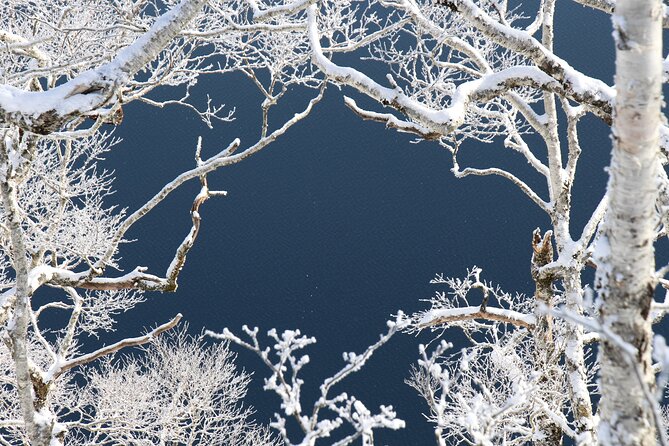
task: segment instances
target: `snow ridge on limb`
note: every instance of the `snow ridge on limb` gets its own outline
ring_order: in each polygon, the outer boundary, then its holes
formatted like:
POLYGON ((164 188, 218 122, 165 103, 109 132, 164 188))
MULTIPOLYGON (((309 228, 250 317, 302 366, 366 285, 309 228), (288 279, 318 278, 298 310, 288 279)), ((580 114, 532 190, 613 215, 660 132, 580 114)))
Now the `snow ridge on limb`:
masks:
POLYGON ((0 120, 19 126, 27 131, 39 134, 49 134, 59 129, 72 118, 91 112, 110 104, 117 89, 124 84, 148 63, 154 59, 166 45, 180 33, 185 26, 202 8, 206 4, 206 0, 183 0, 180 4, 174 7, 158 19, 149 30, 131 45, 118 53, 114 60, 95 70, 83 73, 62 85, 43 92, 25 91, 9 85, 0 85, 0 120))
POLYGON ((501 323, 528 329, 534 328, 536 321, 535 316, 528 311, 528 307, 521 295, 514 296, 487 282, 480 279, 482 269, 475 266, 467 270, 467 276, 463 279, 448 278, 441 274, 437 275, 430 283, 447 285, 450 290, 446 292, 438 292, 428 301, 432 307, 428 310, 414 314, 410 319, 411 323, 404 328, 408 331, 413 332, 428 329, 435 330, 445 325, 468 327, 478 326, 477 320, 494 322, 494 324, 501 323), (481 303, 476 306, 470 304, 472 290, 480 290, 482 296, 481 303))

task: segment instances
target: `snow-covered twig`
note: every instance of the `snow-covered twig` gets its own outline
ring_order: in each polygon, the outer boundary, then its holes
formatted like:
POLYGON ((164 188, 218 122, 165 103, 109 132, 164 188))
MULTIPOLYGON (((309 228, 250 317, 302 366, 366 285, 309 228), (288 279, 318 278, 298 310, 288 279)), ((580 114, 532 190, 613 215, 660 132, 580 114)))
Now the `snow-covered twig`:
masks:
POLYGON ((243 330, 250 340, 246 342, 226 328, 222 333, 206 332, 211 337, 225 341, 229 341, 257 354, 272 373, 270 377, 265 379, 265 389, 275 393, 281 398, 281 406, 286 416, 294 418, 302 430, 303 437, 297 442, 291 441, 284 416, 276 414, 276 420, 272 425, 281 435, 287 445, 312 445, 319 439, 330 438, 336 430, 346 422, 355 431, 336 441, 329 440, 333 445, 344 446, 361 437, 364 445, 372 445, 373 430, 381 428, 399 429, 404 427, 404 422, 397 417, 391 406, 380 406, 378 414, 372 414, 359 399, 346 393, 340 393, 335 397, 330 396, 331 389, 352 374, 360 370, 379 347, 383 346, 407 322, 401 313, 395 321, 388 321, 388 332, 361 354, 347 353, 343 355, 346 365, 332 376, 324 380, 320 387, 320 397, 314 403, 310 414, 306 412, 301 403, 301 391, 304 381, 298 377, 300 371, 310 360, 308 355, 297 356, 297 352, 316 342, 315 338, 303 336, 299 330, 287 330, 280 334, 273 330, 268 331, 267 336, 274 341, 273 352, 276 359, 271 359, 271 349, 261 347, 258 337, 258 328, 250 329, 244 325, 243 330), (335 414, 332 418, 322 415, 323 408, 335 414))

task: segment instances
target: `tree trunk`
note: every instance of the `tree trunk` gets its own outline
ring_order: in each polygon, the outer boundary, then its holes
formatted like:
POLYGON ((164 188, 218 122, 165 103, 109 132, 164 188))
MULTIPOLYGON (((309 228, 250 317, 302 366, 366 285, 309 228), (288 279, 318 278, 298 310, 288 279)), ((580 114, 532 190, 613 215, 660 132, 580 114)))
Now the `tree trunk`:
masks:
POLYGON ((9 232, 11 243, 11 256, 16 276, 15 305, 12 318, 7 325, 8 339, 16 374, 16 385, 26 433, 30 440, 32 446, 48 446, 51 442, 51 427, 46 421, 38 423, 36 419, 36 412, 28 353, 28 342, 27 337, 30 312, 28 277, 28 263, 23 231, 21 227, 21 218, 17 201, 17 185, 13 178, 15 171, 10 162, 11 147, 18 147, 18 139, 13 132, 7 131, 1 135, 2 139, 0 143, 0 165, 5 166, 5 170, 0 177, 0 193, 4 210, 5 223, 9 232))
MULTIPOLYGON (((539 274, 540 268, 553 261, 552 232, 548 231, 542 238, 538 228, 533 233, 532 247, 533 251, 531 271, 535 284, 535 299, 536 303, 535 312, 536 322, 533 334, 534 340, 534 367, 536 372, 541 374, 539 380, 540 394, 545 404, 555 413, 561 412, 562 407, 551 403, 555 400, 550 393, 556 391, 550 384, 559 380, 558 353, 555 344, 553 329, 553 316, 547 314, 543 306, 550 308, 554 305, 553 277, 543 277, 539 274)), ((532 443, 536 446, 558 446, 562 444, 563 431, 559 424, 554 421, 540 409, 533 421, 535 441, 532 443)))
POLYGON ((616 44, 616 101, 613 122, 613 151, 608 189, 610 203, 596 255, 598 260, 597 281, 601 302, 601 324, 619 338, 604 336, 600 351, 601 374, 600 381, 602 396, 600 406, 601 424, 598 432, 600 444, 623 445, 655 445, 656 439, 652 402, 643 394, 654 386, 654 375, 650 367, 651 325, 649 314, 653 296, 654 250, 654 208, 657 184, 662 71, 661 34, 662 4, 659 0, 617 0, 613 21, 616 44), (633 348, 634 353, 622 351, 620 339, 633 348))

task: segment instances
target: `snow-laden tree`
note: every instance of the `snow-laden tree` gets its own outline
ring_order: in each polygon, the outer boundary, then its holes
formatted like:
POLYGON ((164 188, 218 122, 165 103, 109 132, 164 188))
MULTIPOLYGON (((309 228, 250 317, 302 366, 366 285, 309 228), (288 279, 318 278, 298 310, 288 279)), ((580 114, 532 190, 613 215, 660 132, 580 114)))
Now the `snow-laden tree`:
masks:
POLYGON ((148 332, 92 351, 83 347, 88 336, 114 329, 116 317, 143 300, 145 291, 174 291, 187 255, 198 235, 201 203, 223 193, 208 189, 207 173, 242 160, 267 146, 310 112, 322 96, 324 86, 310 68, 305 24, 296 19, 304 14, 305 2, 267 7, 248 1, 189 0, 177 1, 8 0, 0 6, 0 279, 4 291, 0 295, 1 376, 0 445, 118 444, 273 444, 271 437, 250 421, 240 402, 248 378, 233 371, 226 347, 203 347, 199 339, 177 337, 167 342, 155 338, 178 323, 180 315, 148 332), (256 142, 226 141, 213 157, 193 134, 194 162, 138 209, 129 211, 109 205, 105 198, 113 192, 112 175, 100 165, 102 155, 120 143, 113 135, 113 126, 122 125, 124 106, 136 100, 158 107, 185 106, 210 126, 232 120, 233 103, 224 109, 225 98, 214 97, 202 104, 190 98, 200 75, 218 76, 227 83, 231 72, 243 73, 264 97, 256 142), (117 272, 125 236, 129 229, 184 182, 199 179, 202 188, 190 206, 192 226, 163 274, 138 266, 126 273, 117 272), (292 86, 312 95, 285 122, 273 117, 273 108, 292 86), (150 342, 143 357, 115 359, 118 350, 150 342), (55 313, 62 326, 44 326, 44 314, 55 313), (43 293, 42 305, 33 300, 36 293, 43 293))
POLYGON ((514 443, 560 444, 565 434, 580 444, 630 444, 649 444, 664 436, 654 391, 654 372, 650 361, 651 325, 654 314, 653 293, 667 268, 655 272, 653 242, 666 235, 667 174, 658 164, 666 161, 667 129, 660 121, 662 67, 661 40, 664 8, 660 1, 578 2, 612 13, 617 62, 615 86, 577 71, 553 51, 555 0, 543 0, 538 5, 503 1, 445 0, 381 0, 364 5, 358 13, 394 18, 363 35, 329 31, 329 20, 317 5, 310 6, 307 18, 313 61, 331 82, 352 88, 396 112, 364 110, 348 97, 346 103, 359 116, 436 142, 454 155, 452 171, 456 176, 497 175, 512 182, 549 216, 552 227, 542 236, 537 230, 533 240, 532 275, 537 286, 533 296, 518 300, 506 297, 481 279, 476 269, 463 281, 447 281, 452 292, 436 296, 431 309, 413 318, 412 330, 461 325, 474 344, 460 353, 459 365, 438 366, 438 359, 426 353, 412 382, 427 399, 442 442, 454 438, 479 444, 514 443), (579 119, 591 113, 613 127, 614 151, 609 188, 583 229, 570 225, 572 190, 580 156, 579 119), (540 187, 503 168, 461 166, 458 155, 468 140, 500 144, 520 154, 545 181, 540 187), (337 64, 333 52, 363 46, 368 48, 368 57, 389 69, 383 82, 358 67, 337 64), (599 299, 594 305, 584 297, 581 274, 588 263, 597 268, 599 299), (599 415, 594 410, 592 372, 587 359, 594 350, 589 343, 599 342, 600 395, 599 415), (473 305, 470 288, 483 290, 481 305, 473 305), (558 106, 566 117, 563 127, 558 106), (568 147, 562 148, 561 131, 568 147), (467 418, 455 423, 454 416, 467 418))
POLYGON ((208 335, 220 340, 228 341, 257 354, 272 374, 264 380, 264 389, 277 395, 281 401, 280 405, 283 413, 275 413, 275 420, 270 426, 278 431, 285 445, 314 446, 318 444, 330 444, 336 446, 346 446, 360 440, 363 446, 374 446, 374 430, 387 429, 397 430, 405 427, 404 421, 398 418, 392 406, 381 405, 377 413, 373 413, 356 396, 340 390, 334 395, 334 388, 351 375, 359 371, 379 348, 386 344, 390 339, 406 322, 404 317, 401 313, 396 320, 388 322, 388 332, 381 335, 379 340, 361 353, 347 352, 343 354, 345 365, 320 383, 318 399, 310 406, 303 407, 302 388, 305 382, 300 376, 301 369, 311 361, 308 354, 302 355, 301 350, 316 342, 315 338, 302 335, 299 330, 286 330, 279 334, 274 328, 268 331, 267 336, 273 343, 272 347, 262 347, 258 337, 258 328, 251 329, 245 326, 243 328, 248 341, 237 336, 226 328, 220 334, 208 331, 208 335))
POLYGON ((661 407, 664 383, 656 384, 655 374, 666 365, 663 338, 652 336, 652 325, 665 313, 666 303, 652 300, 657 286, 666 284, 667 267, 655 268, 654 244, 667 235, 669 224, 669 181, 666 171, 669 129, 660 115, 663 64, 661 50, 662 27, 669 24, 665 8, 659 0, 574 1, 611 15, 617 64, 615 86, 580 72, 554 51, 556 1, 512 2, 505 0, 399 0, 311 1, 305 18, 312 61, 328 81, 373 105, 362 106, 346 96, 345 105, 362 118, 435 143, 452 153, 452 173, 457 177, 495 175, 511 182, 549 217, 550 227, 532 234, 531 274, 536 286, 533 296, 510 295, 482 279, 480 269, 473 268, 463 280, 436 276, 434 283, 447 287, 432 299, 430 308, 399 324, 410 332, 460 327, 472 344, 454 354, 444 342, 432 351, 421 346, 421 357, 410 382, 427 401, 439 444, 562 444, 566 437, 578 444, 666 444, 661 407), (575 227, 572 218, 572 192, 582 150, 579 140, 581 118, 590 114, 611 126, 614 146, 609 185, 584 227, 575 227), (483 143, 499 144, 524 158, 539 181, 521 169, 463 165, 460 153, 483 143), (581 280, 586 267, 596 267, 597 300, 581 280), (341 57, 342 52, 364 58, 360 61, 341 57), (655 365, 651 360, 651 345, 656 344, 655 365))
POLYGON ((144 291, 172 291, 200 226, 200 205, 209 198, 224 193, 209 190, 206 174, 256 153, 310 113, 328 83, 347 88, 380 104, 377 110, 364 109, 349 97, 344 100, 356 115, 440 145, 452 154, 454 176, 498 175, 514 184, 549 217, 551 227, 532 234, 531 274, 536 285, 533 297, 508 294, 484 280, 476 267, 462 280, 436 276, 434 283, 446 287, 424 312, 392 321, 388 334, 362 354, 346 353, 344 367, 322 383, 320 398, 309 406, 300 401, 300 371, 310 360, 297 352, 314 341, 296 331, 270 332, 276 359, 261 344, 256 330, 247 330, 248 341, 225 330, 221 337, 256 352, 272 373, 265 386, 280 395, 283 411, 274 424, 286 443, 309 445, 331 441, 335 429, 347 423, 348 433, 333 444, 373 443, 373 429, 403 427, 391 407, 382 406, 376 415, 352 395, 331 395, 332 387, 364 365, 368 357, 398 329, 410 331, 461 327, 472 344, 452 355, 447 341, 431 349, 424 346, 410 382, 427 401, 438 444, 561 444, 565 436, 579 444, 650 444, 657 437, 665 445, 660 406, 669 354, 661 337, 651 340, 651 323, 667 309, 665 302, 653 302, 653 291, 669 268, 654 268, 653 243, 669 233, 669 179, 659 163, 666 163, 669 130, 659 119, 661 60, 659 38, 666 14, 660 1, 574 1, 612 14, 618 62, 616 86, 580 73, 553 51, 555 0, 529 4, 490 0, 305 0, 61 1, 7 1, 0 8, 0 118, 1 270, 0 321, 3 341, 1 402, 7 409, 0 428, 4 444, 127 443, 272 442, 241 410, 221 419, 205 413, 207 407, 230 406, 243 391, 245 379, 224 371, 229 359, 224 349, 197 348, 199 340, 157 341, 139 358, 109 359, 123 347, 146 344, 177 324, 179 315, 146 334, 87 352, 80 347, 80 337, 113 327, 115 315, 136 305, 144 291), (110 126, 122 124, 124 106, 136 99, 158 107, 177 105, 189 107, 209 125, 232 118, 216 97, 202 106, 189 100, 199 75, 224 75, 235 70, 246 74, 264 96, 258 142, 243 146, 237 138, 213 156, 203 159, 201 143, 194 144, 195 166, 175 178, 144 205, 130 213, 105 205, 112 178, 98 166, 99 155, 116 145, 110 126), (138 267, 123 275, 115 274, 125 233, 182 183, 198 179, 203 186, 191 205, 193 224, 164 275, 138 267), (615 145, 609 188, 582 229, 571 224, 572 192, 581 152, 578 121, 590 113, 613 128, 615 145), (498 166, 463 166, 459 154, 473 143, 498 143, 524 158, 543 184, 498 166), (313 93, 309 102, 288 120, 275 127, 269 111, 294 85, 313 93), (595 301, 581 283, 586 266, 597 268, 599 296, 595 301), (63 327, 41 327, 40 316, 47 312, 67 312, 63 327), (149 93, 166 85, 183 93, 161 102, 149 93), (150 395, 128 395, 126 383, 141 383, 150 395), (131 397, 137 412, 119 414, 117 406, 131 397), (40 290, 53 296, 38 308, 31 299, 40 290), (290 416, 302 430, 296 441, 286 419, 290 416), (185 419, 178 405, 199 401, 185 419), (201 393, 181 399, 193 381, 201 393), (164 399, 165 389, 177 387, 172 399, 164 399), (356 64, 345 53, 370 59, 356 64), (226 379, 206 379, 212 369, 226 379), (654 373, 664 367, 660 382, 656 388, 654 373), (651 344, 655 345, 656 364, 650 363, 651 344), (188 355, 201 359, 182 364, 188 355), (217 399, 230 390, 231 400, 217 399))

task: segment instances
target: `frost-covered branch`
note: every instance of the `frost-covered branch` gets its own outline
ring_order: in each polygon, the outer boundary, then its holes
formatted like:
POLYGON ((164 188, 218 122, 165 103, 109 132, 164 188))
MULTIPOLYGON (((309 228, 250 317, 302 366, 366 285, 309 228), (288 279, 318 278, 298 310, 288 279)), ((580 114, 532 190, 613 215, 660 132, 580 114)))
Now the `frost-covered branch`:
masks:
POLYGON ((53 380, 63 373, 73 368, 87 364, 102 357, 115 353, 124 348, 138 346, 151 342, 154 338, 162 333, 175 327, 182 318, 182 314, 178 314, 169 321, 155 328, 145 335, 137 337, 124 339, 108 346, 99 349, 93 352, 74 358, 60 362, 55 363, 48 372, 48 376, 51 376, 53 380))
POLYGON ((141 352, 114 360, 109 357, 100 359, 96 368, 88 374, 86 385, 81 388, 67 411, 72 416, 65 424, 69 434, 78 444, 108 446, 123 444, 197 444, 253 446, 278 446, 279 442, 265 428, 251 421, 252 409, 242 403, 250 379, 246 373, 238 371, 233 363, 234 357, 225 344, 206 345, 202 336, 190 336, 182 331, 158 336, 143 347, 141 352))
POLYGON ((478 319, 484 321, 499 322, 529 329, 533 328, 536 322, 534 315, 525 313, 522 306, 516 308, 516 303, 520 303, 520 296, 515 297, 479 279, 483 269, 472 267, 465 279, 457 279, 445 278, 440 274, 430 283, 439 284, 445 284, 450 288, 449 292, 438 292, 430 301, 431 309, 414 314, 411 319, 410 330, 415 331, 429 328, 433 330, 448 325, 466 325, 478 319), (477 306, 469 305, 470 295, 471 290, 480 290, 482 294, 481 304, 477 306))
POLYGON ((363 445, 373 445, 373 431, 380 428, 399 429, 404 427, 404 422, 397 417, 391 406, 380 406, 379 413, 373 414, 354 396, 342 392, 335 396, 330 395, 331 389, 352 374, 359 371, 378 348, 384 345, 406 323, 403 316, 399 315, 395 321, 388 322, 388 332, 361 354, 347 353, 343 355, 346 365, 320 385, 320 397, 314 403, 310 413, 302 407, 301 392, 304 381, 298 377, 301 370, 310 360, 308 355, 299 356, 298 351, 316 342, 315 338, 301 335, 300 330, 287 330, 280 334, 273 330, 268 331, 267 335, 274 343, 273 350, 261 347, 257 327, 252 330, 244 325, 243 330, 250 341, 245 341, 226 328, 222 333, 206 332, 209 336, 225 341, 229 341, 257 354, 271 372, 271 376, 265 379, 264 389, 275 393, 281 398, 281 406, 286 417, 291 417, 296 421, 302 432, 301 439, 297 441, 291 441, 292 435, 286 425, 288 421, 283 415, 275 414, 276 420, 272 425, 280 433, 286 445, 312 446, 320 439, 328 438, 329 445, 346 446, 361 437, 363 445), (345 423, 354 431, 335 441, 330 437, 345 423), (333 415, 323 415, 323 410, 326 410, 333 415))
POLYGON ((179 5, 174 7, 155 22, 148 32, 118 54, 114 60, 96 70, 83 73, 64 84, 42 92, 24 91, 9 85, 0 85, 0 117, 3 121, 17 125, 28 131, 40 134, 46 134, 57 130, 70 119, 93 111, 108 104, 113 97, 116 89, 120 87, 157 56, 171 40, 175 38, 187 24, 199 12, 206 2, 202 0, 184 0, 179 5))

